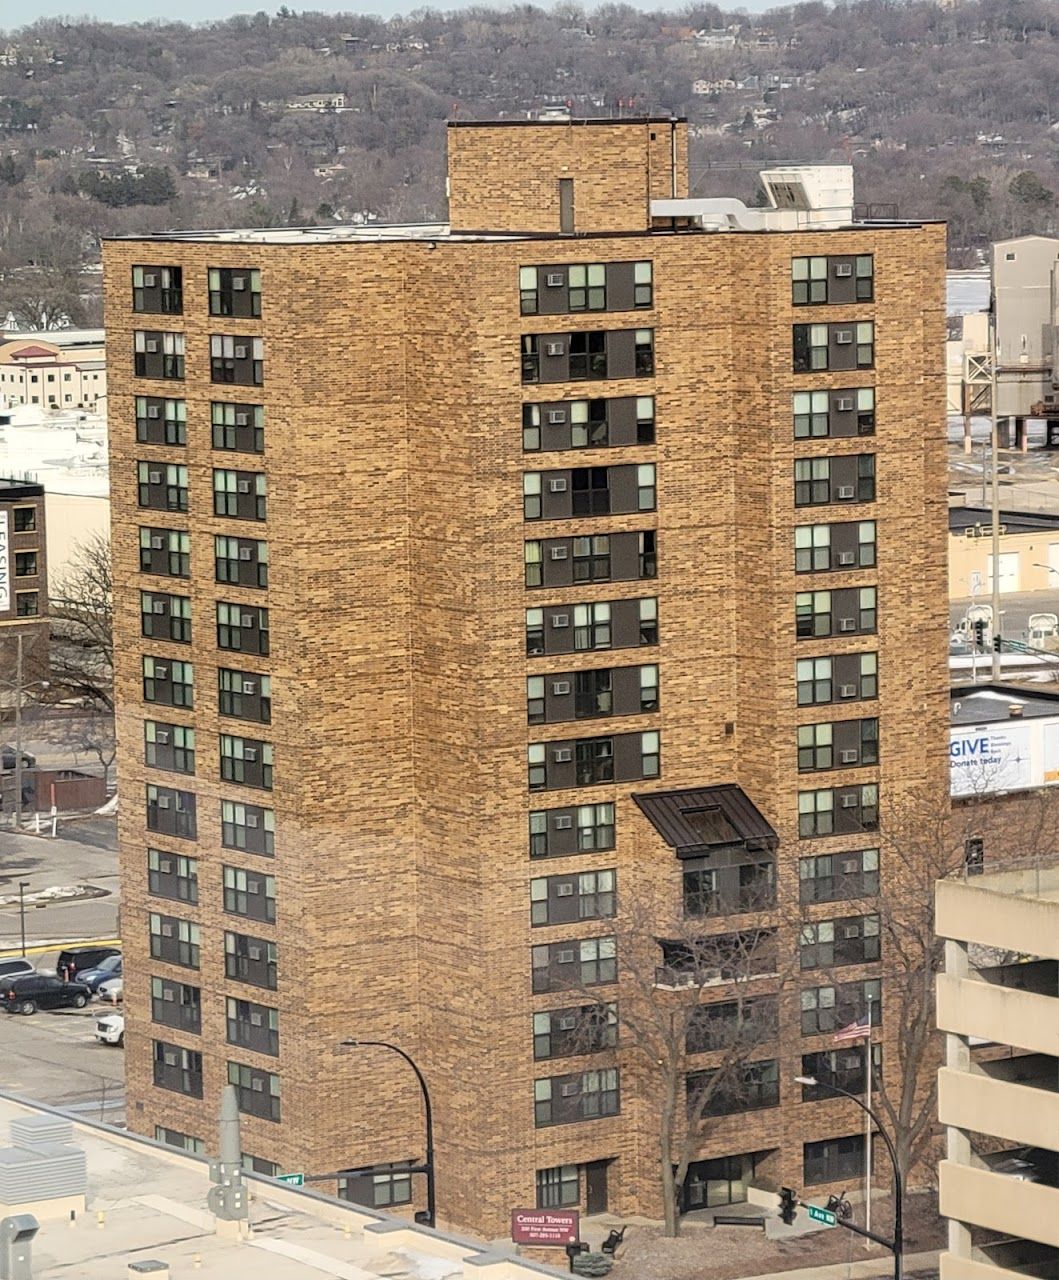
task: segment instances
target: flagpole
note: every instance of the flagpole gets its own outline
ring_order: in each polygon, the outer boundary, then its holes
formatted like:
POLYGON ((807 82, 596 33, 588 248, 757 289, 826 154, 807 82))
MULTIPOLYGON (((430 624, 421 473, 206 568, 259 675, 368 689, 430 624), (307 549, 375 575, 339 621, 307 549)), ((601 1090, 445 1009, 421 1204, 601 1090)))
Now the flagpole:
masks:
POLYGON ((866 1085, 868 1114, 866 1122, 865 1167, 865 1184, 866 1188, 865 1209, 865 1229, 871 1231, 871 1184, 872 1162, 872 1119, 870 1114, 872 1105, 872 998, 870 994, 867 1001, 868 1011, 868 1020, 866 1050, 866 1085))

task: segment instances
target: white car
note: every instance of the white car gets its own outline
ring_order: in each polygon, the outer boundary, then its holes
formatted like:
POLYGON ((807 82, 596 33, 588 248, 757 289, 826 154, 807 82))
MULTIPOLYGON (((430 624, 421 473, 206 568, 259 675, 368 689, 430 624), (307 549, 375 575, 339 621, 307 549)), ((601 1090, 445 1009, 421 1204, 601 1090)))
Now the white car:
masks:
POLYGON ((106 980, 98 985, 96 992, 97 999, 103 1002, 115 1004, 123 1000, 123 979, 120 975, 106 980))
POLYGON ((104 1014, 97 1018, 94 1030, 95 1039, 101 1043, 123 1046, 124 1038, 124 1015, 119 1013, 104 1014))

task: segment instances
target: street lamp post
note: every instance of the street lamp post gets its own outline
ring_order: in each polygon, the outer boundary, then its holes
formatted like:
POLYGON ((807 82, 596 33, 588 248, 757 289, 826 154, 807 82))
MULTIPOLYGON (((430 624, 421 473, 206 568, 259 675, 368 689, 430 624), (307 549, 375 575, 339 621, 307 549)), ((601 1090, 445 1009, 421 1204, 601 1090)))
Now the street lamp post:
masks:
POLYGON ((20 929, 21 941, 21 949, 23 958, 26 958, 26 932, 25 909, 25 891, 29 886, 30 882, 20 881, 18 886, 19 892, 20 929))
POLYGON ((421 1070, 409 1054, 394 1044, 387 1042, 349 1039, 341 1042, 345 1047, 379 1047, 390 1050, 402 1058, 412 1069, 419 1084, 424 1104, 426 1148, 424 1163, 412 1171, 425 1173, 427 1180, 427 1208, 422 1218, 417 1214, 415 1219, 432 1228, 436 1225, 436 1195, 432 1109, 429 1091, 421 1070))
POLYGON ((889 1240, 875 1233, 847 1222, 842 1222, 843 1226, 883 1245, 892 1251, 894 1259, 894 1280, 902 1280, 904 1243, 903 1230, 903 1181, 895 1147, 887 1131, 882 1124, 875 1111, 870 1108, 856 1095, 827 1081, 822 1081, 810 1076, 796 1076, 794 1082, 813 1087, 821 1087, 852 1100, 866 1113, 877 1129, 886 1146, 893 1166, 895 1203, 893 1240, 889 1240))

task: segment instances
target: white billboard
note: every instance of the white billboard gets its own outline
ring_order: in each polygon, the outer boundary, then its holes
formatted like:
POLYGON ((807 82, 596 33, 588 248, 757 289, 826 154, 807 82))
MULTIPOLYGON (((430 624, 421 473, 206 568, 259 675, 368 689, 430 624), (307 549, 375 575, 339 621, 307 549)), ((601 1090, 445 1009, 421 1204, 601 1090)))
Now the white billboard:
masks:
POLYGON ((5 509, 0 509, 0 614, 8 612, 11 607, 11 568, 9 534, 9 512, 5 509))
POLYGON ((985 795, 1059 783, 1059 716, 950 728, 950 762, 951 794, 955 796, 985 795))

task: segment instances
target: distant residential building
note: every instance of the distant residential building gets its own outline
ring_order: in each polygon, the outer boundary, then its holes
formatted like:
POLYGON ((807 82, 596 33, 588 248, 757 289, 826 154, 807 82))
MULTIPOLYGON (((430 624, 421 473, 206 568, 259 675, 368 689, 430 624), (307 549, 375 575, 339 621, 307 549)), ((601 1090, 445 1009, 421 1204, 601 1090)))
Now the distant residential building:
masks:
POLYGON ((716 93, 735 90, 738 86, 736 81, 732 79, 709 80, 699 79, 692 84, 692 91, 694 95, 705 96, 716 93))
POLYGON ((936 931, 945 948, 945 971, 938 976, 937 1023, 946 1040, 946 1061, 938 1076, 938 1118, 946 1130, 947 1148, 939 1169, 939 1209, 948 1220, 948 1249, 939 1259, 945 1280, 1008 1280, 1015 1276, 1051 1276, 1059 1253, 1059 1097, 1055 1084, 1059 1037, 1059 867, 1025 866, 965 879, 940 881, 936 893, 936 931))
POLYGON ((737 41, 737 35, 735 31, 723 29, 702 30, 695 33, 695 40, 698 45, 703 48, 719 49, 724 48, 735 48, 737 41))
POLYGON ((332 111, 344 109, 346 105, 346 95, 340 92, 318 93, 296 95, 288 99, 286 106, 290 110, 332 111))
MULTIPOLYGON (((46 663, 48 623, 46 618, 48 591, 44 491, 41 485, 16 479, 0 478, 0 680, 7 681, 14 678, 14 636, 23 635, 24 663, 28 663, 32 654, 34 670, 46 663)), ((5 689, 0 686, 0 703, 5 702, 5 689)), ((30 679, 29 668, 24 666, 23 679, 30 679)))
POLYGON ((0 334, 0 407, 19 405, 39 405, 45 408, 94 408, 106 398, 105 344, 103 330, 49 330, 44 333, 0 334))

